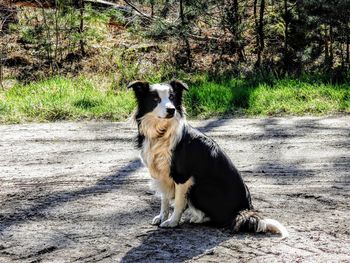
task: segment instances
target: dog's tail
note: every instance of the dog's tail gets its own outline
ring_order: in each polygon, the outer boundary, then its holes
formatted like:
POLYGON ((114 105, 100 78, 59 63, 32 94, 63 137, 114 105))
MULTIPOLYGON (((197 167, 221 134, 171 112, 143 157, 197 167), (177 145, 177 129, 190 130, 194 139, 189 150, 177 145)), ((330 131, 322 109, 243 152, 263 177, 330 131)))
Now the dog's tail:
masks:
POLYGON ((232 230, 235 232, 243 231, 244 232, 254 232, 258 233, 260 232, 264 233, 268 232, 281 234, 281 238, 287 238, 289 235, 287 230, 282 224, 277 221, 273 219, 262 218, 256 211, 248 210, 243 210, 238 213, 233 222, 232 226, 232 230))

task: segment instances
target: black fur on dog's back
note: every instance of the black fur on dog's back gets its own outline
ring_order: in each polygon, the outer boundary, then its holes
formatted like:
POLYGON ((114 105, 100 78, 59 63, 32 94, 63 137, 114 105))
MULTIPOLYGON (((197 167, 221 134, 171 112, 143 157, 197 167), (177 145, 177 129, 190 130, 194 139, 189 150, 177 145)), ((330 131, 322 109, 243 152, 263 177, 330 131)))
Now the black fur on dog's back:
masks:
POLYGON ((192 176, 194 183, 188 194, 188 199, 193 206, 206 214, 215 225, 222 227, 229 227, 235 232, 263 232, 280 233, 283 238, 288 237, 288 232, 284 226, 277 221, 272 219, 263 219, 253 208, 250 193, 240 174, 229 158, 214 141, 197 130, 188 125, 184 126, 181 139, 173 151, 170 175, 177 184, 183 184, 192 176))
POLYGON ((231 161, 215 142, 200 132, 187 125, 184 129, 182 138, 173 151, 171 169, 170 175, 176 183, 180 184, 186 182, 191 176, 195 181, 188 195, 190 201, 193 206, 202 211, 211 218, 212 222, 219 226, 230 226, 239 211, 252 209, 250 194, 240 174, 231 161))

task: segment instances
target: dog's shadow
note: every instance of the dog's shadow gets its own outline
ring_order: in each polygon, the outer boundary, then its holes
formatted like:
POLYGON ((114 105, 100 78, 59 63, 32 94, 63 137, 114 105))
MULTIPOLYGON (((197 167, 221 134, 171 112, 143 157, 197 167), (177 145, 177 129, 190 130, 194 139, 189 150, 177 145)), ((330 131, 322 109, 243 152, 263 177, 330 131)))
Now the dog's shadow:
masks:
POLYGON ((159 228, 149 232, 144 236, 140 245, 129 250, 120 261, 123 262, 182 262, 186 260, 193 259, 202 255, 214 253, 213 249, 223 242, 233 237, 227 230, 214 228, 209 225, 197 225, 185 223, 174 229, 167 229, 159 228))

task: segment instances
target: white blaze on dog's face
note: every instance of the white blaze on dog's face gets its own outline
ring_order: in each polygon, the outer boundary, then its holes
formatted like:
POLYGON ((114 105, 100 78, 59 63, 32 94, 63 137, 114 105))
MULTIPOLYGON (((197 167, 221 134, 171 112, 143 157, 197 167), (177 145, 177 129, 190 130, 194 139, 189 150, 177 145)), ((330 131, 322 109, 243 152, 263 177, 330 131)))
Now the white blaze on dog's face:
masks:
POLYGON ((156 107, 153 110, 153 112, 157 117, 162 118, 171 118, 175 116, 176 114, 176 109, 174 104, 175 94, 172 87, 168 84, 155 84, 150 86, 150 92, 153 93, 154 99, 158 103, 156 107))

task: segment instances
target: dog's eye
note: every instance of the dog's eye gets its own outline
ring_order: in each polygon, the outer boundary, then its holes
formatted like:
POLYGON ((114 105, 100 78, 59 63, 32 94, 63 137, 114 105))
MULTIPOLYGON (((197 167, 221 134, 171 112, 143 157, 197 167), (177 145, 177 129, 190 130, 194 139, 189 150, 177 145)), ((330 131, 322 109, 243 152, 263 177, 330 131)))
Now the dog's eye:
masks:
POLYGON ((170 94, 169 97, 170 100, 173 100, 174 99, 174 95, 172 94, 170 94))
POLYGON ((153 99, 155 102, 159 103, 160 102, 160 98, 158 96, 154 96, 153 99))

